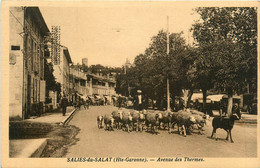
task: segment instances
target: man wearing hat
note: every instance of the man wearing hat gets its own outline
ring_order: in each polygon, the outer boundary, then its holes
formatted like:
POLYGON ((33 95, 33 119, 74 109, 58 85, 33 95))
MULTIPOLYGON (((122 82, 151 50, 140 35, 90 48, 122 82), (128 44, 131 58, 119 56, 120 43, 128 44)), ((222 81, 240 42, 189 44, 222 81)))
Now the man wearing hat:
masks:
POLYGON ((142 93, 142 91, 141 90, 137 90, 137 94, 135 98, 136 110, 141 111, 143 110, 143 103, 144 99, 142 93))

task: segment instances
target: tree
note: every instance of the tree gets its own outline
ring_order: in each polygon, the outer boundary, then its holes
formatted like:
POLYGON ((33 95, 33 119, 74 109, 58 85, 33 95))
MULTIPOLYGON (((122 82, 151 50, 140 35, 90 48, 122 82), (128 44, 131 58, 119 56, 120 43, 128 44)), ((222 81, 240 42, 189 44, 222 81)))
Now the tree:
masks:
POLYGON ((55 78, 53 74, 54 71, 52 63, 48 63, 47 60, 44 60, 44 78, 46 82, 46 97, 50 96, 49 95, 49 91, 55 91, 53 92, 57 91, 58 95, 61 91, 61 87, 60 83, 56 82, 55 78))
POLYGON ((210 44, 208 45, 204 44, 206 45, 202 45, 197 48, 193 48, 193 50, 191 54, 195 56, 193 56, 193 61, 194 61, 189 70, 187 75, 188 79, 192 84, 192 88, 195 89, 201 89, 203 94, 203 112, 206 112, 207 108, 206 107, 206 103, 207 91, 213 88, 214 86, 214 82, 216 67, 216 59, 218 55, 218 51, 217 50, 215 54, 213 51, 214 47, 214 45, 210 44))
POLYGON ((169 55, 166 54, 167 46, 166 47, 167 35, 165 31, 161 30, 157 34, 151 38, 151 42, 149 46, 145 51, 144 54, 139 54, 135 59, 134 63, 134 67, 128 70, 127 77, 130 85, 136 87, 140 89, 149 97, 153 99, 162 100, 166 93, 166 77, 170 78, 170 82, 172 97, 174 98, 176 94, 181 94, 181 88, 190 88, 185 77, 190 64, 192 63, 192 59, 189 57, 187 47, 181 33, 173 33, 169 35, 169 42, 170 48, 169 55))
POLYGON ((199 67, 203 68, 197 71, 202 75, 210 77, 212 74, 214 78, 211 80, 207 88, 210 88, 213 79, 214 88, 220 90, 224 91, 229 95, 228 112, 231 115, 232 101, 232 95, 241 92, 245 85, 245 81, 256 83, 257 67, 257 41, 256 43, 257 35, 257 17, 256 8, 244 7, 246 8, 223 8, 208 7, 204 8, 199 8, 195 9, 201 16, 201 22, 197 22, 192 26, 193 36, 200 49, 199 58, 203 58, 197 61, 198 69, 199 67))
POLYGON ((235 93, 238 94, 243 93, 243 91, 246 85, 244 76, 243 75, 243 68, 240 67, 241 63, 241 62, 245 61, 243 59, 243 52, 241 51, 241 47, 240 47, 232 42, 228 41, 223 41, 216 44, 216 50, 218 50, 219 57, 219 61, 215 63, 217 63, 218 68, 215 75, 216 77, 215 88, 219 90, 224 91, 228 94, 229 99, 228 100, 228 108, 227 110, 229 115, 231 114, 232 110, 232 97, 235 93))

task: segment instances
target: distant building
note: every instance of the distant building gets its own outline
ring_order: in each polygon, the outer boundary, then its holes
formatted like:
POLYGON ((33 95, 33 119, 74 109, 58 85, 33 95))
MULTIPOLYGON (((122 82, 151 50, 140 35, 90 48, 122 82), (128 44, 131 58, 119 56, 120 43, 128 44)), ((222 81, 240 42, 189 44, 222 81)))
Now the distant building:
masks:
POLYGON ((98 75, 86 72, 84 72, 78 69, 77 66, 75 66, 70 68, 70 92, 72 96, 70 97, 70 101, 74 102, 79 96, 87 97, 89 95, 97 94, 103 96, 111 96, 116 94, 115 90, 116 84, 115 78, 108 76, 110 75, 104 76, 98 75))
POLYGON ((10 28, 9 69, 10 74, 9 83, 10 83, 9 88, 9 117, 19 117, 23 119, 28 118, 33 115, 38 115, 43 109, 43 105, 45 101, 45 90, 44 69, 44 62, 45 54, 48 52, 44 50, 45 46, 44 39, 49 34, 49 30, 46 24, 38 7, 10 7, 9 10, 10 23, 10 28))
POLYGON ((83 58, 82 61, 82 65, 88 66, 88 58, 83 58))
POLYGON ((114 78, 111 78, 108 76, 105 77, 93 74, 88 74, 89 77, 92 78, 92 90, 93 94, 106 95, 111 96, 116 94, 115 90, 116 84, 116 82, 114 78))
POLYGON ((124 67, 124 73, 126 74, 127 73, 127 69, 132 66, 131 65, 131 64, 129 60, 128 59, 127 57, 126 60, 124 67))
POLYGON ((128 58, 126 58, 125 66, 129 68, 131 65, 130 60, 129 62, 128 58))
POLYGON ((92 95, 92 80, 87 78, 87 74, 84 72, 82 72, 82 71, 72 67, 70 70, 70 93, 77 93, 84 96, 91 95, 92 95))

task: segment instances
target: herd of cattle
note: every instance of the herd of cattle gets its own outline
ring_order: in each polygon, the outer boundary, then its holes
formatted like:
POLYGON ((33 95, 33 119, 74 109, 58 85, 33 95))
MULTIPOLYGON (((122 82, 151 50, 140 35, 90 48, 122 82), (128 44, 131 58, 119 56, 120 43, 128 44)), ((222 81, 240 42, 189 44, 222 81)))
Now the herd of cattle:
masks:
MULTIPOLYGON (((185 136, 189 133, 191 134, 191 131, 196 128, 199 132, 200 135, 203 128, 209 119, 209 116, 203 113, 196 110, 192 110, 188 109, 175 112, 145 110, 141 111, 131 110, 124 110, 118 109, 120 110, 114 111, 110 114, 105 114, 107 115, 97 117, 98 128, 103 128, 103 122, 106 130, 112 131, 114 128, 129 132, 134 130, 138 132, 138 131, 142 132, 145 129, 153 134, 158 134, 158 130, 167 128, 170 135, 176 124, 177 125, 177 129, 179 133, 185 136)), ((239 119, 242 117, 235 114, 229 118, 225 118, 215 117, 212 122, 213 129, 211 137, 215 136, 217 141, 216 134, 216 129, 221 128, 227 131, 227 136, 226 140, 228 140, 229 134, 231 142, 233 142, 231 135, 231 130, 234 124, 234 121, 239 119)))

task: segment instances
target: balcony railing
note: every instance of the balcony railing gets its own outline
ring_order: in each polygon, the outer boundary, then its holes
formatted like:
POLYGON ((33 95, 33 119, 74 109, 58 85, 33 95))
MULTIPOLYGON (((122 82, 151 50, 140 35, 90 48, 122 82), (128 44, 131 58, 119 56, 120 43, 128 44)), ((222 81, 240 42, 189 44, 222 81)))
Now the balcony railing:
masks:
POLYGON ((106 89, 107 87, 106 86, 98 85, 92 85, 93 89, 94 88, 106 89))

